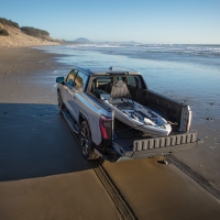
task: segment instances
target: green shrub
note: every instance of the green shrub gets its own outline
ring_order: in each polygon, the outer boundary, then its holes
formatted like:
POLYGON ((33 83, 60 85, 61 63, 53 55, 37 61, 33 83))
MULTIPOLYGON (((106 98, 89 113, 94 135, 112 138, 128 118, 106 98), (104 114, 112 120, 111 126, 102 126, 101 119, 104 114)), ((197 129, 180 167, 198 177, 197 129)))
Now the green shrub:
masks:
POLYGON ((0 23, 5 24, 3 25, 13 26, 11 27, 19 28, 19 24, 10 20, 3 18, 0 17, 0 23))
MULTIPOLYGON (((21 29, 22 32, 28 35, 44 39, 48 39, 46 38, 49 37, 49 32, 48 32, 44 30, 39 29, 32 27, 25 26, 20 28, 18 23, 12 21, 7 19, 3 18, 0 17, 0 23, 3 23, 1 24, 6 25, 21 29)), ((0 31, 0 35, 8 36, 10 34, 6 31, 8 30, 3 29, 1 30, 0 31)))
POLYGON ((9 34, 7 30, 3 29, 1 29, 0 32, 0 36, 8 36, 9 34))
POLYGON ((50 35, 49 34, 47 31, 39 29, 33 27, 23 26, 25 27, 21 27, 21 31, 26 34, 29 35, 36 37, 41 37, 43 38, 50 35))

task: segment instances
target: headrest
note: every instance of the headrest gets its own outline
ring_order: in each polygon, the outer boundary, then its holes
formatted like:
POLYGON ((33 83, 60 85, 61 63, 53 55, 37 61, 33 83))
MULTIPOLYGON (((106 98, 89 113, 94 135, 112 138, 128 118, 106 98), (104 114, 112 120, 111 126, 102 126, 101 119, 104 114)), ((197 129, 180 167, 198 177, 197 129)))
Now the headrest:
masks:
POLYGON ((114 82, 112 87, 111 94, 111 99, 123 98, 127 98, 131 97, 130 93, 127 87, 126 83, 121 80, 118 80, 114 82))

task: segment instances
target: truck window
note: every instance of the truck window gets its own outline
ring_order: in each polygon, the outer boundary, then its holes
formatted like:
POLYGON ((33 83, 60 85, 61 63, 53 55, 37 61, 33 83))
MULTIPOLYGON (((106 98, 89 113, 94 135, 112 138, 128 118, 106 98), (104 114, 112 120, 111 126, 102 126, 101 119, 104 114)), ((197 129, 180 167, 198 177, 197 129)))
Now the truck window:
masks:
POLYGON ((131 76, 127 77, 127 85, 129 86, 136 87, 137 85, 136 81, 134 76, 131 76))
POLYGON ((78 71, 74 69, 72 70, 71 70, 66 79, 66 83, 71 86, 73 86, 73 83, 77 74, 78 71))
POLYGON ((108 77, 103 76, 101 77, 97 77, 94 79, 93 79, 91 87, 91 92, 94 92, 96 89, 105 90, 106 86, 110 83, 111 83, 112 79, 111 81, 111 77, 107 76, 108 77))
POLYGON ((75 88, 78 89, 85 89, 86 83, 87 85, 88 77, 88 76, 81 72, 78 72, 78 73, 75 80, 76 85, 75 88))

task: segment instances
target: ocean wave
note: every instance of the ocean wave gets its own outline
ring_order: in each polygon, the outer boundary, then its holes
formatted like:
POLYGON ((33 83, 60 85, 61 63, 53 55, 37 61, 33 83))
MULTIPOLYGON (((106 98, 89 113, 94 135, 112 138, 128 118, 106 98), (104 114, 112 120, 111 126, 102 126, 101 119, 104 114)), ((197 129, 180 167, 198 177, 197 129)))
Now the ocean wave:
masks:
POLYGON ((118 47, 123 47, 123 45, 109 44, 75 44, 73 45, 69 45, 66 47, 71 48, 84 48, 88 47, 89 48, 93 47, 93 48, 97 47, 100 48, 113 47, 111 48, 118 47))
POLYGON ((220 55, 220 45, 195 45, 173 44, 150 44, 130 43, 89 43, 85 44, 80 44, 68 45, 67 47, 79 50, 97 50, 101 52, 114 53, 118 53, 122 54, 127 53, 137 53, 166 54, 164 53, 176 55, 182 56, 180 55, 186 56, 186 55, 206 57, 219 57, 220 55), (108 48, 107 52, 106 48, 108 48))

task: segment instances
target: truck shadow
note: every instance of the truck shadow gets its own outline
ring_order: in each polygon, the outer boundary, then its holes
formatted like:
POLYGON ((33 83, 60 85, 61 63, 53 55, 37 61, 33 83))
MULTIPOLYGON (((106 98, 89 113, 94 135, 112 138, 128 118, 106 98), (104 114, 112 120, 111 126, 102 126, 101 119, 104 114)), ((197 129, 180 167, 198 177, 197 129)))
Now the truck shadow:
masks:
POLYGON ((75 137, 70 131, 66 123, 58 112, 56 105, 48 104, 20 104, 1 103, 0 106, 0 181, 5 181, 39 177, 74 172, 78 172, 92 168, 83 157, 75 137))

